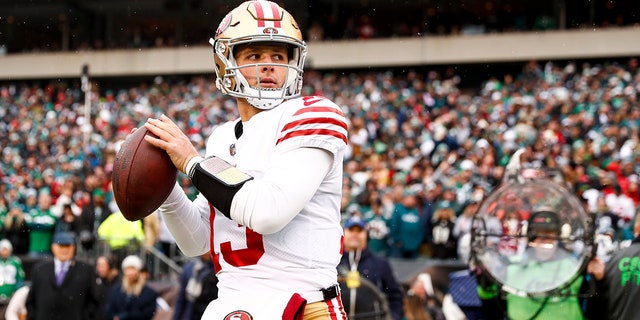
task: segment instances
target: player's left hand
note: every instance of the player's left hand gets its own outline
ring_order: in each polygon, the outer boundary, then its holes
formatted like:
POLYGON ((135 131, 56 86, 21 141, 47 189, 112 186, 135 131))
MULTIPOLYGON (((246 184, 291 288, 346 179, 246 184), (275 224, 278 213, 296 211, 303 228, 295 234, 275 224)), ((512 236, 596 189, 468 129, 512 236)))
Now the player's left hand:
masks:
POLYGON ((145 136, 145 140, 151 144, 166 151, 174 164, 180 171, 185 172, 188 163, 193 157, 200 156, 197 150, 193 145, 188 137, 171 119, 164 115, 163 115, 158 119, 149 118, 145 124, 144 123, 145 128, 157 136, 157 138, 147 135, 145 136))

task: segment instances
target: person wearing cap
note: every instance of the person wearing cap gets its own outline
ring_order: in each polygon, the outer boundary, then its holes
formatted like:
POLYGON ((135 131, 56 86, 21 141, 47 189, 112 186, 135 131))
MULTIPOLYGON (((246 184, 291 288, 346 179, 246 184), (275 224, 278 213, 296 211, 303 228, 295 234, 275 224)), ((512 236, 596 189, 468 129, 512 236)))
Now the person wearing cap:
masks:
POLYGON ((122 260, 121 267, 123 273, 122 282, 116 285, 112 288, 105 308, 104 319, 113 320, 126 320, 130 319, 143 320, 151 320, 156 312, 156 300, 159 294, 146 283, 147 278, 143 273, 143 269, 144 265, 142 259, 134 255, 129 255, 122 260))
MULTIPOLYGON (((346 220, 344 226, 344 252, 338 267, 338 274, 346 279, 346 285, 348 289, 352 289, 350 297, 354 296, 354 292, 361 284, 359 279, 362 277, 368 280, 380 290, 387 299, 392 319, 396 320, 403 319, 404 315, 403 306, 403 294, 400 286, 396 279, 390 263, 384 256, 377 255, 370 251, 367 245, 367 225, 361 216, 353 216, 346 220)), ((350 316, 354 316, 355 306, 345 299, 344 303, 345 309, 350 316)))
POLYGON ((12 254, 13 250, 13 247, 10 241, 6 239, 2 239, 0 242, 0 319, 4 319, 4 312, 11 296, 17 289, 21 287, 25 279, 25 273, 23 267, 22 261, 17 257, 12 254))
POLYGON ((90 265, 82 261, 75 259, 76 243, 75 234, 62 232, 54 235, 51 245, 52 259, 43 260, 34 265, 31 272, 31 288, 27 297, 26 303, 29 320, 80 320, 91 319, 97 304, 97 293, 95 283, 95 269, 90 265))

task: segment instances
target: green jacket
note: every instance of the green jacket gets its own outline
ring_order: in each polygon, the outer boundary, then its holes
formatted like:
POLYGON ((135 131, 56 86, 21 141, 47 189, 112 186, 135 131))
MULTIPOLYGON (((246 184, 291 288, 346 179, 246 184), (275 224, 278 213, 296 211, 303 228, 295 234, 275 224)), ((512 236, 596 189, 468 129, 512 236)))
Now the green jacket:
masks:
POLYGON ((21 260, 17 257, 13 256, 10 256, 6 259, 0 259, 0 301, 4 301, 8 300, 17 289, 22 286, 25 279, 25 274, 21 260))
POLYGON ((46 210, 32 209, 25 214, 25 221, 26 225, 29 230, 29 253, 49 253, 55 225, 57 218, 53 215, 49 209, 46 210))
MULTIPOLYGON (((583 277, 579 276, 568 286, 568 292, 563 296, 537 297, 524 297, 513 294, 506 295, 508 316, 512 320, 531 319, 540 310, 535 319, 540 320, 550 319, 575 320, 580 320, 584 318, 577 295, 583 282, 583 277)), ((570 256, 559 260, 544 262, 534 262, 527 265, 513 264, 508 267, 508 279, 517 279, 510 285, 529 291, 540 292, 545 291, 565 279, 569 282, 576 271, 576 265, 570 256)))

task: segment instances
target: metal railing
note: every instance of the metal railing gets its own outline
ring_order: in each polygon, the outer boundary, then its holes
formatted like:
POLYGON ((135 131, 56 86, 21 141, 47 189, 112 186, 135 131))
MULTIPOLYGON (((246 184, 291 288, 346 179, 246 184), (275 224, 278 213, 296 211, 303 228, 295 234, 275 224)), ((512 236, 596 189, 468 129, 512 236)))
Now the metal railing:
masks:
POLYGON ((135 239, 127 239, 128 244, 119 246, 114 249, 109 243, 110 239, 99 239, 88 249, 82 245, 78 244, 76 254, 77 258, 93 264, 99 256, 105 256, 109 257, 118 265, 127 255, 135 255, 141 258, 145 262, 145 266, 149 274, 150 280, 159 281, 178 282, 179 276, 182 272, 182 264, 191 258, 182 256, 174 243, 169 256, 157 248, 145 246, 135 239))

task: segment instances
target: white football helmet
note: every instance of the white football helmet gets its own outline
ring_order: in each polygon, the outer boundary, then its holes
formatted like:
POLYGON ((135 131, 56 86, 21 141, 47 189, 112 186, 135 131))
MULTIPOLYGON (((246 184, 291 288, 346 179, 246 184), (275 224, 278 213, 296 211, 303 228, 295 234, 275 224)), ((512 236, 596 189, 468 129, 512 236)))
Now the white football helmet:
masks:
MULTIPOLYGON (((290 99, 299 96, 302 88, 303 80, 303 67, 307 52, 307 46, 303 39, 298 25, 290 14, 275 3, 263 0, 261 1, 246 1, 227 14, 220 24, 214 38, 209 39, 213 47, 217 88, 225 93, 235 97, 244 98, 254 107, 265 110, 272 109, 286 99, 290 99), (283 87, 278 89, 251 87, 240 71, 234 56, 234 48, 239 45, 257 42, 273 42, 287 45, 290 49, 288 64, 278 65, 288 67, 287 78, 283 87)), ((242 66, 260 68, 265 64, 256 64, 242 66)))

